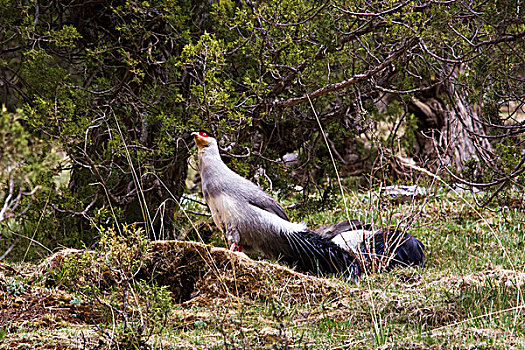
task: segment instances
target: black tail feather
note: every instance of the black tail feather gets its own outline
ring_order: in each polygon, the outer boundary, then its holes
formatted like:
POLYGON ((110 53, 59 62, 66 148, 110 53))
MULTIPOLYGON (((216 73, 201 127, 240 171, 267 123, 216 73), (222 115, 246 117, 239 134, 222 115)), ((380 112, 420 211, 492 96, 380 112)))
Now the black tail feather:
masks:
POLYGON ((330 274, 341 275, 350 279, 356 282, 361 273, 361 267, 358 260, 353 253, 344 250, 332 242, 309 231, 301 231, 303 232, 285 233, 281 235, 287 240, 288 244, 291 249, 291 253, 282 256, 282 260, 289 264, 294 265, 300 270, 304 272, 310 272, 318 274, 330 274))
POLYGON ((389 258, 387 266, 387 271, 397 266, 418 266, 424 269, 424 245, 417 239, 408 233, 397 230, 385 230, 377 232, 369 241, 368 244, 362 243, 361 248, 362 254, 368 258, 372 255, 389 258), (374 247, 373 251, 371 247, 372 243, 374 247), (393 255, 390 260, 391 253, 393 255))
MULTIPOLYGON (((408 233, 397 230, 380 230, 373 235, 368 241, 361 244, 361 253, 367 261, 374 258, 389 260, 386 267, 387 271, 397 266, 418 266, 424 269, 424 245, 417 239, 408 233)), ((322 227, 316 230, 315 234, 331 240, 336 236, 347 231, 360 230, 373 231, 372 225, 356 220, 349 220, 322 227)))

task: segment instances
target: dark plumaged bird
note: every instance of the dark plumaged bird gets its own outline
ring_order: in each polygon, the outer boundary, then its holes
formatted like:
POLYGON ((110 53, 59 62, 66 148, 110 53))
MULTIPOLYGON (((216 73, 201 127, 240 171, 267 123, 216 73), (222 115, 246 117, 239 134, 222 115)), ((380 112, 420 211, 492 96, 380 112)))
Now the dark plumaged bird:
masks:
MULTIPOLYGON (((302 223, 291 223, 282 207, 267 193, 255 184, 235 173, 225 165, 220 156, 216 139, 203 132, 193 132, 193 136, 197 146, 203 196, 212 213, 213 221, 224 234, 233 251, 236 247, 247 252, 258 251, 268 257, 284 261, 302 271, 320 274, 334 274, 343 276, 352 280, 357 280, 363 269, 355 251, 335 240, 323 237, 330 229, 317 233, 310 230, 302 223)), ((344 231, 339 231, 339 236, 345 238, 344 231)))

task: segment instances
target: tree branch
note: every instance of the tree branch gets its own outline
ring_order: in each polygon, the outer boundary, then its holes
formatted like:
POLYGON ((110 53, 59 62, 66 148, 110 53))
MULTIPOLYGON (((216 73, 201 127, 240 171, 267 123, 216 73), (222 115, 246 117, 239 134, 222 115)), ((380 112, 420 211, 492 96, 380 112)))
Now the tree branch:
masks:
POLYGON ((277 100, 274 104, 279 107, 291 107, 305 102, 310 99, 315 98, 343 89, 347 87, 369 79, 373 76, 387 67, 397 58, 402 54, 406 52, 406 47, 415 40, 410 40, 407 44, 391 55, 380 64, 372 69, 369 70, 362 74, 356 75, 349 79, 336 83, 330 84, 303 96, 290 98, 282 101, 277 100))

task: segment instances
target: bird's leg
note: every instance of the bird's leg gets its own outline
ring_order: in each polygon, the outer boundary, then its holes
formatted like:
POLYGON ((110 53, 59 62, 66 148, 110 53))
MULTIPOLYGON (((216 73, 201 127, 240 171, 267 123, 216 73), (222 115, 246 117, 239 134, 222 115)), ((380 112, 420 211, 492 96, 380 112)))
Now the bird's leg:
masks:
POLYGON ((227 242, 232 242, 230 247, 230 251, 235 251, 237 247, 238 251, 242 250, 243 245, 239 243, 240 241, 240 236, 237 230, 236 230, 235 226, 229 226, 228 228, 227 226, 226 234, 225 234, 227 242))
POLYGON ((243 244, 232 243, 230 247, 230 251, 232 251, 232 252, 236 250, 240 252, 242 252, 243 246, 243 244))

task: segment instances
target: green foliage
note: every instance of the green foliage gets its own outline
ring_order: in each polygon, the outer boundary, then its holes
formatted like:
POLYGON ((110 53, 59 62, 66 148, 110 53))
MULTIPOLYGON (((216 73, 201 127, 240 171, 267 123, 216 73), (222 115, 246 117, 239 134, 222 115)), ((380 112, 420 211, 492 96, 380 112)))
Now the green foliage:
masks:
MULTIPOLYGON (((135 279, 149 255, 149 241, 140 228, 123 226, 122 233, 118 233, 114 230, 107 230, 101 233, 100 250, 104 254, 100 263, 101 270, 106 270, 109 275, 109 280, 115 283, 114 289, 108 300, 110 307, 107 311, 108 321, 113 309, 121 310, 121 320, 116 330, 116 334, 111 334, 116 348, 144 348, 147 340, 152 334, 160 332, 163 328, 169 314, 171 300, 167 287, 162 287, 135 279)), ((100 291, 94 291, 92 298, 101 298, 100 291)), ((110 333, 102 334, 106 336, 110 333)))
MULTIPOLYGON (((43 141, 31 136, 24 125, 25 117, 21 111, 14 113, 7 112, 4 107, 0 113, 0 232, 1 236, 0 243, 0 250, 6 251, 10 246, 16 247, 8 258, 17 259, 26 254, 32 244, 28 234, 24 234, 27 228, 24 219, 35 218, 34 224, 40 214, 37 210, 36 213, 34 203, 38 201, 38 198, 47 196, 59 186, 53 172, 58 159, 56 151, 52 144, 43 141)), ((37 251, 41 251, 40 247, 36 247, 37 251)), ((29 256, 33 256, 33 250, 29 256)))
POLYGON ((61 268, 57 270, 52 269, 47 282, 56 285, 64 285, 70 288, 80 289, 87 293, 99 293, 101 288, 109 288, 115 283, 129 283, 140 270, 148 257, 150 241, 144 234, 143 230, 134 226, 123 226, 120 232, 112 228, 101 229, 97 252, 90 251, 66 256, 64 262, 60 263, 61 268), (88 281, 99 282, 90 284, 88 281))
POLYGON ((7 293, 11 295, 17 296, 25 293, 26 291, 25 287, 24 287, 23 283, 15 280, 10 280, 6 287, 6 289, 7 293))
POLYGON ((51 146, 33 138, 30 135, 22 124, 23 116, 21 112, 15 113, 8 113, 4 108, 0 114, 0 141, 1 145, 0 156, 0 178, 6 187, 2 187, 3 200, 8 193, 9 180, 13 181, 16 187, 20 188, 24 192, 29 192, 36 186, 35 184, 44 171, 46 167, 56 161, 56 154, 50 150, 51 146))
POLYGON ((148 255, 150 241, 144 234, 143 230, 134 226, 123 226, 121 232, 118 232, 114 229, 101 230, 101 237, 99 243, 98 242, 100 251, 105 253, 103 264, 108 266, 112 270, 118 271, 113 279, 118 280, 131 280, 137 274, 148 255))
MULTIPOLYGON (((498 138, 510 127, 519 132, 517 121, 501 116, 502 103, 523 103, 522 64, 524 19, 511 16, 518 11, 512 3, 444 3, 371 1, 337 1, 327 4, 301 0, 235 2, 230 0, 213 2, 181 0, 65 3, 52 0, 46 4, 1 0, 0 35, 6 48, 0 60, 0 79, 6 84, 0 97, 10 111, 24 110, 24 126, 33 139, 48 141, 66 155, 52 166, 54 173, 68 172, 68 184, 53 192, 47 184, 53 176, 42 174, 35 185, 51 190, 35 193, 34 214, 25 228, 47 246, 91 244, 100 226, 109 227, 125 223, 141 223, 150 237, 171 239, 177 218, 178 202, 182 194, 192 139, 188 132, 203 128, 222 139, 232 154, 251 154, 231 162, 232 168, 253 179, 263 171, 260 183, 287 196, 296 183, 306 189, 305 201, 320 188, 333 183, 336 176, 331 154, 342 173, 368 172, 394 181, 403 176, 392 166, 373 170, 377 157, 416 156, 424 160, 420 149, 435 151, 429 136, 445 127, 444 119, 455 103, 447 99, 452 86, 483 112, 479 119, 488 125, 482 132, 498 138), (425 101, 436 119, 430 128, 424 125, 430 118, 411 112, 415 101, 425 101), (283 167, 282 157, 289 152, 300 155, 297 167, 283 167)), ((521 140, 508 140, 492 173, 483 175, 485 181, 513 168, 505 162, 519 154, 521 140)), ((475 164, 478 171, 484 164, 475 164)))

